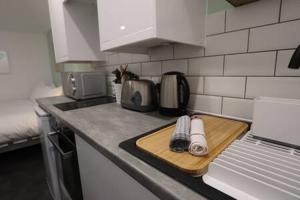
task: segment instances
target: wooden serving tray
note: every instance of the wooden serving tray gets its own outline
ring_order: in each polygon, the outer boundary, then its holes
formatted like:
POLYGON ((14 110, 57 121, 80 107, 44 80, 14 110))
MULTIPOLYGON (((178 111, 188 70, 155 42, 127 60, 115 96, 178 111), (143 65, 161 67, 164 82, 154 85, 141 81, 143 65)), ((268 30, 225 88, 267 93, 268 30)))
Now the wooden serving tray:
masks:
POLYGON ((211 116, 205 115, 201 115, 202 120, 203 119, 209 151, 209 155, 202 157, 198 157, 194 156, 187 152, 179 153, 173 152, 169 150, 169 144, 171 136, 175 128, 175 124, 159 130, 153 133, 139 139, 136 142, 137 147, 168 163, 185 172, 191 174, 196 175, 200 175, 204 173, 207 169, 208 164, 220 153, 229 145, 242 134, 248 130, 248 124, 243 122, 211 116))

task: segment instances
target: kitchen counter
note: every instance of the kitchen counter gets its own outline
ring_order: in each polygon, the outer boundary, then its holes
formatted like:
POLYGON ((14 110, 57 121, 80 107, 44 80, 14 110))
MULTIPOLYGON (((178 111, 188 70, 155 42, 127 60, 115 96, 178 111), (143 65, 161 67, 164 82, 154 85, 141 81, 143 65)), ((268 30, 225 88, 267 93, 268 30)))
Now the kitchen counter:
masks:
POLYGON ((73 100, 65 97, 50 97, 36 100, 43 109, 59 119, 70 128, 74 130, 78 135, 102 154, 113 162, 141 184, 152 192, 161 199, 183 199, 196 200, 205 199, 205 198, 185 186, 159 171, 120 148, 119 144, 123 141, 160 127, 175 121, 176 118, 163 117, 156 112, 145 113, 141 113, 123 109, 119 104, 113 103, 84 108, 68 111, 62 111, 55 107, 53 104, 69 102, 73 100))

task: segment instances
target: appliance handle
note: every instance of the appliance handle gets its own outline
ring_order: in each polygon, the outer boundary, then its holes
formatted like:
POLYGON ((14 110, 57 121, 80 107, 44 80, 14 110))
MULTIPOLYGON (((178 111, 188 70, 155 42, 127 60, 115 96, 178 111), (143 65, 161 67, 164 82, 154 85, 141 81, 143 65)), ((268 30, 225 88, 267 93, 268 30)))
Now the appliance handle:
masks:
POLYGON ((288 66, 288 68, 293 69, 299 69, 300 67, 300 45, 299 45, 293 54, 291 58, 290 62, 288 66))
MULTIPOLYGON (((59 134, 59 132, 51 132, 47 134, 47 136, 49 140, 57 151, 63 158, 68 158, 72 156, 73 152, 74 151, 68 151, 66 152, 60 148, 59 143, 58 145, 57 141, 53 138, 59 134)), ((62 135, 64 139, 68 142, 70 141, 66 139, 64 135, 62 135)))
POLYGON ((182 85, 183 91, 183 95, 182 93, 183 101, 184 102, 180 102, 180 101, 179 99, 179 104, 180 108, 186 107, 188 105, 190 94, 190 90, 188 82, 184 76, 179 75, 178 77, 179 83, 179 87, 181 87, 182 85))

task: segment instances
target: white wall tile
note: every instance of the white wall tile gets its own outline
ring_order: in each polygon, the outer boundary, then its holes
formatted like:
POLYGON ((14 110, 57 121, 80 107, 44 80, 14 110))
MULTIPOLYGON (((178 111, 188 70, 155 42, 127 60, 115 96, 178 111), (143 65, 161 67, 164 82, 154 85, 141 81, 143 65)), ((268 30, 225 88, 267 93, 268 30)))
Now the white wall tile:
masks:
POLYGON ((112 83, 114 79, 115 81, 115 77, 113 76, 106 76, 107 87, 108 86, 112 86, 112 83))
POLYGON ((239 97, 243 98, 244 96, 245 83, 246 79, 245 77, 205 77, 204 88, 204 93, 210 95, 215 95, 231 97, 239 97))
POLYGON ((162 70, 161 67, 161 62, 149 62, 145 63, 142 63, 142 75, 158 76, 161 75, 162 70))
POLYGON ((137 64, 129 64, 128 66, 128 70, 133 73, 137 75, 141 75, 141 64, 139 63, 135 63, 137 64))
POLYGON ((253 53, 245 54, 241 54, 231 55, 225 56, 225 64, 224 75, 229 76, 241 76, 245 75, 250 76, 273 76, 274 74, 276 56, 276 52, 274 51, 272 52, 253 53))
POLYGON ((120 64, 119 59, 119 55, 116 53, 112 53, 114 54, 107 55, 107 61, 108 65, 113 65, 120 64))
POLYGON ((108 86, 107 89, 107 95, 110 96, 114 95, 113 87, 112 86, 108 86))
POLYGON ((149 49, 150 60, 153 61, 162 60, 173 59, 173 46, 171 45, 167 45, 169 46, 164 46, 154 47, 149 49))
POLYGON ((118 67, 116 66, 110 66, 106 67, 102 67, 97 69, 97 71, 102 70, 100 71, 105 71, 103 72, 107 75, 112 75, 112 71, 113 71, 118 67))
POLYGON ((198 94, 203 94, 204 78, 202 77, 187 77, 187 80, 189 84, 190 90, 191 93, 198 94))
POLYGON ((300 42, 299 32, 300 28, 300 20, 296 21, 294 21, 277 24, 251 29, 250 33, 250 37, 249 50, 251 51, 255 51, 274 50, 279 49, 296 48, 297 46, 300 42))
POLYGON ((175 44, 174 47, 174 57, 177 58, 184 58, 199 57, 204 55, 204 48, 202 47, 198 47, 189 45, 179 44, 175 44))
POLYGON ((300 76, 300 69, 289 69, 288 66, 293 53, 294 53, 295 50, 283 50, 278 52, 277 60, 276 71, 276 76, 300 76))
POLYGON ((165 73, 171 71, 176 71, 181 72, 185 74, 187 74, 187 60, 170 60, 168 61, 163 61, 162 64, 162 72, 165 73))
POLYGON ((298 0, 283 0, 282 3, 281 13, 281 17, 280 21, 284 21, 296 19, 300 18, 300 1, 298 0))
POLYGON ((251 120, 252 119, 253 109, 253 100, 243 99, 232 98, 228 98, 224 97, 223 99, 222 114, 225 115, 232 116, 240 118, 249 119, 251 120))
POLYGON ((226 31, 229 31, 241 29, 252 27, 261 26, 261 25, 270 24, 278 22, 279 17, 280 1, 281 0, 262 0, 264 1, 260 1, 242 6, 234 9, 227 10, 226 17, 226 31))
POLYGON ((217 114, 221 114, 221 110, 222 98, 220 97, 211 96, 201 95, 191 95, 190 98, 188 108, 192 110, 195 110, 200 111, 213 113, 217 114))
POLYGON ((265 96, 276 97, 289 98, 300 99, 300 78, 298 77, 248 77, 246 91, 246 97, 249 98, 254 98, 258 96, 265 96))
POLYGON ((224 59, 223 56, 217 56, 213 57, 206 57, 191 59, 189 61, 189 75, 216 75, 214 76, 222 75, 223 73, 223 63, 224 59))
POLYGON ((147 80, 151 80, 152 82, 152 80, 151 76, 141 76, 140 79, 147 80))
POLYGON ((206 28, 205 26, 206 35, 217 34, 217 33, 221 33, 225 32, 225 11, 221 11, 219 12, 215 12, 217 13, 210 14, 206 16, 206 28))
POLYGON ((232 32, 219 35, 211 36, 206 37, 207 44, 205 50, 205 55, 218 55, 236 53, 242 53, 247 51, 248 37, 248 30, 241 30, 243 31, 232 32))
POLYGON ((160 76, 158 77, 152 77, 152 81, 156 84, 160 83, 161 81, 161 77, 160 76))
POLYGON ((118 60, 120 64, 125 64, 133 62, 132 61, 132 54, 128 53, 119 53, 118 56, 119 56, 119 60, 118 60))
POLYGON ((149 55, 141 54, 132 54, 132 62, 146 62, 150 60, 150 56, 149 55))

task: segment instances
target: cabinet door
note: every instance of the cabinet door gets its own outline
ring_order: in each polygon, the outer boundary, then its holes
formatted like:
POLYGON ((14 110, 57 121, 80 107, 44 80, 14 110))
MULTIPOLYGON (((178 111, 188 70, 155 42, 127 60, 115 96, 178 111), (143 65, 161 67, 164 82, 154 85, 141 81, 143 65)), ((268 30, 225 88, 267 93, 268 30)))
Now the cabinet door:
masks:
POLYGON ((51 25, 53 40, 55 52, 55 57, 57 62, 63 58, 67 57, 67 48, 66 33, 64 17, 64 9, 63 4, 64 0, 48 0, 51 25))
POLYGON ((100 39, 101 43, 119 39, 136 33, 141 32, 153 27, 155 22, 155 1, 153 0, 98 0, 98 10, 100 30, 100 39))
POLYGON ((116 199, 123 200, 121 199, 128 200, 140 199, 147 200, 159 200, 156 196, 146 189, 126 173, 116 165, 108 159, 79 137, 80 136, 75 135, 80 172, 82 188, 83 192, 84 200, 112 200, 116 199))

